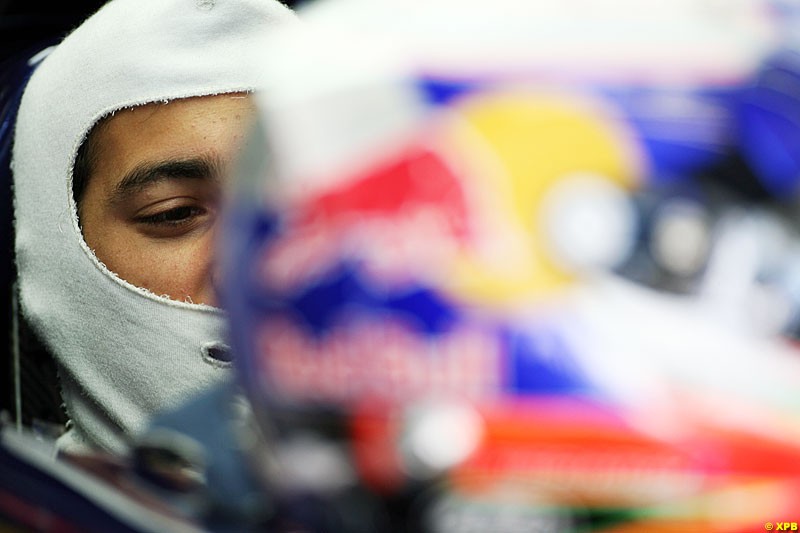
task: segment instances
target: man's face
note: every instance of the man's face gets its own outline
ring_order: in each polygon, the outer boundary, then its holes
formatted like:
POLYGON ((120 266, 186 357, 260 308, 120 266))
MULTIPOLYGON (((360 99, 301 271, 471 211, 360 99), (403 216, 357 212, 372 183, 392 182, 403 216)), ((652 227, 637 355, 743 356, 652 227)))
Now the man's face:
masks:
POLYGON ((86 243, 109 269, 130 283, 176 300, 215 305, 214 277, 215 273, 214 244, 222 191, 226 184, 226 168, 235 158, 254 113, 253 102, 242 94, 201 97, 173 101, 167 104, 154 104, 118 111, 96 130, 92 140, 96 156, 79 205, 79 214, 86 243))

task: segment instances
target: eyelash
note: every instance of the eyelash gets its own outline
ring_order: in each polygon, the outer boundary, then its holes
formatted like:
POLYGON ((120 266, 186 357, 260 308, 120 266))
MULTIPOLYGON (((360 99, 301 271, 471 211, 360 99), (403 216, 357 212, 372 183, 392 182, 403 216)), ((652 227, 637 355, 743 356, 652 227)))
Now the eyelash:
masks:
POLYGON ((191 206, 182 206, 151 215, 138 217, 137 220, 142 223, 157 226, 179 226, 185 224, 195 217, 204 214, 205 210, 199 207, 191 206))

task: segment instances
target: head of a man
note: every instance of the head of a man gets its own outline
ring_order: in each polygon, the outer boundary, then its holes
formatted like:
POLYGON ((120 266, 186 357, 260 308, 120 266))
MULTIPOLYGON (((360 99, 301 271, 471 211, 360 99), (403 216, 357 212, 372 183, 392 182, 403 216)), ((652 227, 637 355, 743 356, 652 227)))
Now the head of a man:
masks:
POLYGON ((215 231, 229 167, 235 159, 253 114, 253 103, 244 92, 173 100, 167 103, 153 103, 122 110, 97 123, 77 154, 73 175, 73 190, 84 239, 100 261, 121 278, 140 288, 179 301, 216 305, 215 231))
POLYGON ((24 91, 15 128, 12 158, 15 202, 15 241, 20 307, 24 319, 53 355, 58 367, 60 387, 72 429, 59 440, 62 450, 94 448, 122 451, 153 414, 176 405, 228 377, 229 360, 224 357, 228 329, 226 317, 218 307, 214 289, 214 242, 227 169, 247 132, 252 106, 249 95, 261 89, 264 80, 252 60, 265 54, 264 38, 280 27, 297 22, 293 12, 276 0, 110 0, 49 52, 36 69, 24 91))

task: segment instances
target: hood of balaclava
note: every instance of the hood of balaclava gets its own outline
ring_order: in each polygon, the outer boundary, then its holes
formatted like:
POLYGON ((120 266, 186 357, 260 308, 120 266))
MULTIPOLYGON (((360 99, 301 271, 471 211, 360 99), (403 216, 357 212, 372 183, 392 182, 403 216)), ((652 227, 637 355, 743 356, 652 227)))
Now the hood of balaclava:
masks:
POLYGON ((208 351, 226 341, 225 317, 218 308, 169 300, 125 282, 101 264, 83 240, 72 193, 72 170, 77 150, 95 122, 118 109, 186 97, 255 90, 259 82, 248 58, 268 30, 296 19, 292 11, 274 0, 112 0, 64 39, 42 62, 26 88, 18 115, 12 161, 15 183, 16 246, 21 308, 25 317, 55 356, 71 428, 58 443, 66 450, 96 447, 123 452, 130 436, 143 429, 152 413, 173 406, 228 374, 208 351))

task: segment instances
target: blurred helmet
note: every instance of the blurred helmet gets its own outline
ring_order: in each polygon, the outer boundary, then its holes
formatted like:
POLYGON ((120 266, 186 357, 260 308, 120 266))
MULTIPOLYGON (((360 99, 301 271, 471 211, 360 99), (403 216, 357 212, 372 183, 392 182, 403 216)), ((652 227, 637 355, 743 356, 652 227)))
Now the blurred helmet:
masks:
MULTIPOLYGON (((398 493, 411 480, 428 480, 455 471, 448 484, 460 498, 493 479, 492 490, 521 475, 527 482, 521 516, 531 524, 534 499, 551 511, 552 522, 600 508, 632 508, 695 497, 705 463, 673 438, 688 404, 664 410, 655 400, 696 398, 674 380, 703 385, 709 380, 708 361, 690 367, 697 353, 738 344, 739 339, 693 326, 696 316, 683 307, 607 283, 637 248, 642 221, 634 200, 638 192, 690 177, 713 164, 730 145, 734 95, 749 83, 761 62, 776 49, 778 22, 766 2, 506 1, 491 5, 443 0, 410 6, 405 1, 321 1, 300 12, 305 25, 273 36, 264 45, 284 50, 261 63, 267 83, 258 100, 260 118, 240 165, 222 242, 225 305, 230 312, 238 374, 266 434, 343 434, 358 477, 377 490, 398 493), (664 425, 627 416, 648 411, 664 416, 664 425), (642 468, 659 471, 656 477, 641 476, 642 468)), ((464 531, 462 522, 451 518, 452 498, 434 504, 433 530, 464 531)), ((764 385, 741 397, 742 404, 769 411, 764 385)), ((749 374, 753 346, 744 344, 732 375, 749 374)), ((796 363, 769 369, 766 377, 799 375, 796 363)), ((696 404, 700 412, 731 391, 712 380, 713 402, 696 404)), ((797 414, 797 399, 781 399, 780 412, 797 414)), ((796 462, 798 449, 783 450, 796 462)), ((695 255, 677 265, 698 263, 695 255)))

